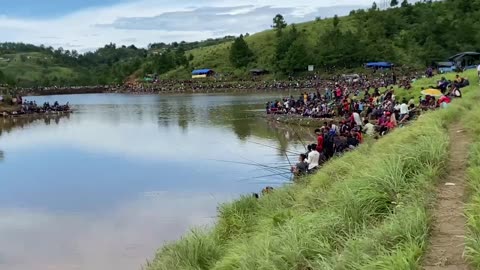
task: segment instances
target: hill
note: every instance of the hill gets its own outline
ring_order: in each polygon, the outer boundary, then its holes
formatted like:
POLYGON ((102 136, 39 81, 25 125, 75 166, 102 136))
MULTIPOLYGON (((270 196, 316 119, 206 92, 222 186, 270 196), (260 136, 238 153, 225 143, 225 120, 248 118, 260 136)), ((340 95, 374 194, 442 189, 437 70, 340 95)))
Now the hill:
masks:
POLYGON ((109 44, 93 52, 83 54, 73 51, 33 46, 26 44, 0 44, 0 77, 0 84, 8 82, 13 85, 25 86, 120 84, 135 78, 140 79, 146 76, 156 74, 162 78, 181 79, 189 79, 192 69, 211 68, 228 80, 244 79, 249 77, 248 71, 253 68, 267 69, 273 78, 301 74, 306 71, 307 65, 314 65, 317 72, 336 72, 361 68, 364 63, 370 61, 390 61, 401 67, 421 69, 435 61, 442 60, 461 51, 480 51, 480 23, 476 18, 480 17, 480 0, 455 0, 433 1, 429 0, 410 4, 406 1, 389 9, 381 10, 374 4, 369 10, 353 10, 349 16, 324 19, 289 26, 280 14, 274 17, 274 28, 255 34, 234 38, 230 36, 198 42, 183 42, 167 44, 161 42, 152 44, 146 49, 109 44), (235 43, 242 46, 231 46, 235 43), (1 62, 6 58, 9 62, 1 62))
MULTIPOLYGON (((315 65, 320 72, 335 69, 348 69, 358 67, 369 61, 390 61, 400 66, 407 66, 415 68, 423 68, 435 61, 442 60, 461 51, 480 51, 480 24, 475 20, 480 14, 480 0, 447 0, 439 2, 423 1, 413 5, 405 2, 397 7, 379 11, 375 6, 368 10, 357 10, 345 17, 319 20, 290 26, 281 30, 283 36, 278 35, 279 29, 272 29, 243 38, 256 56, 246 67, 234 67, 229 59, 232 42, 190 50, 185 53, 194 57, 187 68, 211 68, 223 73, 245 74, 250 68, 264 68, 277 73, 288 73, 306 69, 306 65, 297 66, 294 60, 288 63, 288 49, 294 49, 301 52, 308 61, 306 63, 315 65), (293 39, 285 41, 283 37, 289 33, 295 28, 297 33, 293 39), (281 46, 287 46, 286 52, 281 50, 281 46)), ((178 71, 170 74, 177 77, 178 71)))
POLYGON ((24 87, 51 86, 76 86, 123 83, 126 78, 139 69, 146 58, 147 54, 147 50, 143 49, 139 49, 134 46, 122 46, 117 48, 115 44, 108 44, 94 52, 90 52, 83 54, 73 51, 65 50, 62 48, 55 49, 51 47, 37 46, 29 44, 17 43, 0 43, 0 84, 7 84, 11 86, 24 87))
POLYGON ((47 80, 52 81, 50 82, 62 84, 78 76, 78 72, 73 68, 68 66, 55 63, 50 55, 40 52, 21 52, 23 53, 4 54, 0 56, 0 71, 3 75, 5 82, 11 84, 22 86, 29 86, 40 82, 48 84, 47 80))

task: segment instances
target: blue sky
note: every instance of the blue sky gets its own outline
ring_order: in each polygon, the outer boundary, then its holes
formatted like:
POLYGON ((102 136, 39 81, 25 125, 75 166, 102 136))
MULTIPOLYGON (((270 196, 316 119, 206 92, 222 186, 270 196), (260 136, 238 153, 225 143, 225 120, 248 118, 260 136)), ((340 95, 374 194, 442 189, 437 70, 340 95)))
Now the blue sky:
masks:
POLYGON ((4 0, 0 0, 1 5, 0 14, 10 16, 17 17, 40 18, 47 18, 53 16, 60 16, 64 14, 77 11, 81 9, 108 6, 114 4, 118 4, 122 0, 45 0, 16 0, 10 1, 4 0))
POLYGON ((273 17, 278 13, 283 14, 289 23, 312 20, 316 17, 330 17, 336 14, 345 15, 351 10, 371 6, 372 0, 274 0, 203 0, 199 1, 187 0, 178 1, 164 0, 0 0, 0 41, 23 42, 75 50, 82 52, 93 50, 111 42, 121 45, 134 45, 144 47, 153 42, 194 41, 208 38, 245 33, 254 33, 269 28, 273 17))

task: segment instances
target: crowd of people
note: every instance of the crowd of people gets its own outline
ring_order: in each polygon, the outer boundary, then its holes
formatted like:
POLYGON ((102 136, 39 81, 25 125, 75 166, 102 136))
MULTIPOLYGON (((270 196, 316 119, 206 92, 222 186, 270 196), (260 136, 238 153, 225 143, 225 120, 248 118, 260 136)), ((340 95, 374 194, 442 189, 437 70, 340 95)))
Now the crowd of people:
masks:
POLYGON ((353 85, 364 83, 373 87, 383 87, 392 83, 396 83, 406 88, 410 88, 410 81, 419 75, 415 73, 405 75, 398 79, 395 74, 382 73, 373 75, 359 75, 354 79, 347 75, 334 76, 323 78, 318 75, 314 75, 303 77, 290 77, 285 80, 263 80, 254 76, 248 80, 224 80, 220 79, 216 80, 156 80, 155 82, 147 84, 137 83, 131 83, 112 88, 111 90, 117 92, 149 93, 172 92, 213 92, 233 90, 250 90, 261 91, 284 90, 309 90, 327 87, 331 81, 335 81, 347 83, 353 85))
POLYGON ((68 102, 64 105, 60 105, 57 100, 52 105, 48 102, 44 102, 42 106, 37 105, 35 101, 24 101, 22 105, 21 110, 17 113, 22 114, 40 113, 57 112, 68 112, 71 110, 68 102))
POLYGON ((328 119, 321 128, 315 130, 317 142, 308 146, 308 152, 300 154, 296 166, 292 167, 292 172, 297 175, 302 175, 313 172, 332 157, 354 149, 362 143, 365 136, 377 138, 386 134, 398 127, 413 119, 423 111, 433 109, 447 107, 453 98, 461 98, 462 94, 460 89, 468 85, 468 81, 457 74, 456 80, 445 83, 445 78, 439 81, 436 87, 443 95, 436 96, 430 95, 421 95, 417 103, 414 98, 397 100, 393 86, 382 92, 376 87, 371 93, 367 86, 363 91, 357 90, 341 83, 336 83, 333 89, 325 89, 325 92, 304 93, 297 99, 292 96, 275 102, 268 102, 266 107, 267 113, 296 115, 296 116, 328 119))
POLYGON ((16 96, 11 98, 9 97, 5 99, 2 95, 0 98, 0 103, 8 106, 9 110, 1 112, 3 116, 14 115, 18 115, 40 113, 63 112, 70 112, 71 110, 70 106, 68 102, 64 105, 59 104, 56 100, 53 105, 48 102, 43 103, 43 105, 39 105, 34 101, 28 101, 23 99, 22 96, 16 96))

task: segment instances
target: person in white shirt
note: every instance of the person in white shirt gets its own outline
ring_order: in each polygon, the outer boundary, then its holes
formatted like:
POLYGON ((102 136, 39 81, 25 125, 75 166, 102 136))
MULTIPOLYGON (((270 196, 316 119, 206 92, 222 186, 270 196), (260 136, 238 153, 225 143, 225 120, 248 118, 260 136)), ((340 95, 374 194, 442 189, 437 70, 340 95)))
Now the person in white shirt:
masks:
POLYGON ((479 83, 480 81, 480 63, 477 68, 478 78, 479 76, 479 83))
POLYGON ((354 112, 352 115, 352 117, 357 126, 361 127, 362 125, 362 120, 358 112, 354 112))
POLYGON ((406 99, 403 99, 402 104, 400 106, 400 115, 399 120, 400 118, 400 123, 402 123, 408 119, 409 117, 409 107, 407 103, 406 99))
POLYGON ((375 126, 368 121, 370 120, 365 120, 364 123, 364 127, 363 131, 365 134, 369 136, 373 136, 375 131, 375 126))
POLYGON ((337 125, 336 126, 332 120, 330 123, 330 129, 334 130, 337 135, 340 133, 339 127, 337 125))
POLYGON ((320 154, 316 149, 316 145, 309 145, 308 147, 309 151, 308 156, 306 161, 308 164, 308 170, 310 171, 315 169, 318 168, 319 164, 320 154))
POLYGON ((404 118, 401 116, 403 116, 409 113, 408 105, 405 99, 400 106, 400 118, 404 118))

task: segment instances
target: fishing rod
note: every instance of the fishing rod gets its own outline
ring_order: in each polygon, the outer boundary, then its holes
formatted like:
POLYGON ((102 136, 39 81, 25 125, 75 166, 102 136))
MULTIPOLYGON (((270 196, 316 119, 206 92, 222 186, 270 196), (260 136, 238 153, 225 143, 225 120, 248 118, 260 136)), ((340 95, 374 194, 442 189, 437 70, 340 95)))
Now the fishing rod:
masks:
POLYGON ((291 174, 291 172, 287 172, 289 173, 278 173, 269 175, 265 175, 256 177, 246 178, 238 180, 238 182, 251 180, 270 177, 276 176, 280 176, 286 179, 290 179, 290 176, 287 177, 286 174, 291 174))
POLYGON ((290 171, 289 169, 285 168, 285 166, 281 166, 273 167, 257 163, 238 162, 234 161, 221 160, 217 160, 211 159, 213 161, 227 163, 244 165, 253 166, 257 167, 264 170, 268 171, 272 173, 278 173, 290 171))
POLYGON ((293 155, 298 155, 300 154, 292 151, 284 150, 283 150, 277 147, 273 146, 260 143, 252 141, 248 141, 248 142, 262 146, 270 148, 281 151, 284 151, 285 153, 289 153, 293 155))
MULTIPOLYGON (((290 129, 294 134, 294 136, 296 136, 300 143, 304 146, 306 152, 307 150, 308 152, 308 149, 306 145, 299 135, 295 130, 294 128, 289 127, 289 131, 290 129)), ((298 122, 297 125, 299 125, 298 122)))
POLYGON ((207 160, 219 162, 226 163, 238 164, 242 165, 246 165, 259 167, 272 168, 279 168, 283 166, 270 166, 258 163, 251 163, 235 161, 222 160, 212 159, 207 159, 207 160))
POLYGON ((255 182, 255 184, 270 185, 278 184, 289 185, 293 185, 294 183, 287 181, 283 182, 255 182))
MULTIPOLYGON (((277 170, 267 167, 264 169, 270 171, 273 173, 278 173, 278 171, 280 170, 276 169, 277 170)), ((255 164, 258 164, 259 166, 263 166, 263 165, 252 160, 250 160, 246 158, 241 156, 241 158, 245 159, 246 160, 255 164)), ((288 159, 288 155, 287 157, 287 161, 288 160, 291 167, 291 164, 289 160, 288 159)))

